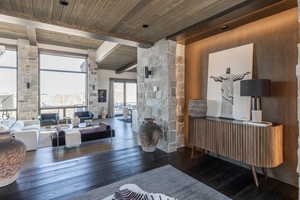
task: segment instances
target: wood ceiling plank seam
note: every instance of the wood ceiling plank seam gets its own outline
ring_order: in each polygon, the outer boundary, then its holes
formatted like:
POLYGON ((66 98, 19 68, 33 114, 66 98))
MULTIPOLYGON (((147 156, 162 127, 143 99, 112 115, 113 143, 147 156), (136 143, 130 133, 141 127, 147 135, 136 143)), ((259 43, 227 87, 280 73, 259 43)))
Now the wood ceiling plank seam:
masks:
POLYGON ((51 12, 51 17, 50 21, 55 21, 55 22, 59 21, 62 15, 63 9, 64 8, 60 5, 59 5, 58 1, 53 1, 52 3, 53 7, 52 14, 51 12))
POLYGON ((49 10, 47 18, 49 20, 51 20, 54 7, 54 1, 56 0, 48 0, 51 1, 49 5, 50 5, 49 8, 49 10))
POLYGON ((27 0, 27 4, 25 5, 27 5, 25 11, 24 9, 24 13, 33 13, 33 0, 27 0))
MULTIPOLYGON (((234 13, 240 12, 244 9, 246 13, 253 12, 253 8, 252 7, 255 7, 255 9, 261 9, 261 7, 264 7, 269 5, 269 3, 268 3, 270 0, 264 0, 262 6, 251 4, 251 7, 249 6, 250 2, 249 1, 231 8, 209 18, 201 22, 195 23, 197 24, 191 25, 194 27, 192 31, 194 31, 198 32, 199 28, 205 24, 210 24, 214 26, 219 26, 226 22, 227 22, 236 18, 236 16, 234 13), (218 25, 214 23, 214 18, 220 18, 222 19, 218 25)), ((272 0, 274 3, 279 0, 272 0)), ((184 28, 183 31, 185 30, 184 28)), ((193 34, 195 33, 190 33, 193 34)), ((187 34, 189 34, 188 32, 187 34)))
POLYGON ((85 24, 88 25, 90 21, 90 17, 96 15, 97 7, 100 2, 100 0, 93 0, 92 5, 94 6, 89 6, 87 10, 88 15, 85 17, 85 24))
POLYGON ((89 22, 89 24, 87 24, 91 27, 92 26, 96 26, 98 22, 97 23, 97 19, 102 20, 105 6, 106 3, 107 5, 107 0, 100 0, 97 5, 97 9, 94 14, 94 15, 90 17, 89 22))
POLYGON ((77 1, 70 1, 68 6, 66 7, 64 7, 62 14, 62 21, 64 21, 66 23, 73 25, 72 22, 72 14, 75 12, 73 12, 76 2, 79 2, 77 1))
POLYGON ((235 19, 237 15, 237 14, 234 13, 246 13, 253 12, 253 9, 260 9, 263 7, 269 6, 270 4, 274 4, 279 2, 283 0, 262 0, 265 2, 259 1, 261 2, 256 2, 252 3, 251 1, 245 1, 245 2, 218 13, 218 14, 206 19, 191 26, 181 30, 167 37, 168 38, 174 37, 174 35, 182 34, 183 32, 188 38, 190 34, 191 35, 195 35, 194 34, 195 31, 198 35, 200 28, 202 32, 206 32, 208 31, 201 28, 201 27, 205 25, 207 30, 207 26, 214 27, 218 26, 219 27, 224 23, 235 19), (220 24, 216 24, 216 18, 219 18, 218 23, 220 24))
POLYGON ((107 13, 105 18, 103 18, 104 26, 106 27, 106 31, 109 31, 125 17, 132 8, 136 6, 139 2, 138 0, 133 0, 129 1, 132 2, 129 4, 128 2, 121 0, 119 0, 119 3, 117 2, 115 2, 115 4, 112 4, 112 3, 109 5, 108 10, 113 10, 115 6, 116 7, 118 6, 114 5, 116 4, 120 4, 119 9, 117 9, 116 13, 118 13, 117 15, 113 12, 109 12, 107 13))
POLYGON ((131 18, 145 8, 151 1, 150 0, 146 0, 148 1, 141 0, 138 4, 129 11, 119 22, 119 23, 116 24, 110 31, 114 32, 117 31, 118 28, 123 25, 131 18))
MULTIPOLYGON (((94 38, 100 40, 105 40, 122 44, 136 47, 139 44, 150 45, 154 44, 148 41, 139 40, 138 38, 131 38, 126 35, 116 34, 118 33, 105 32, 95 29, 93 29, 85 27, 82 28, 68 24, 53 20, 48 20, 40 18, 38 19, 31 15, 15 12, 8 12, 5 10, 1 10, 0 8, 0 13, 4 15, 7 15, 7 17, 12 16, 19 18, 21 19, 19 20, 25 20, 32 21, 35 23, 42 23, 42 26, 47 26, 47 24, 55 26, 61 26, 62 29, 66 28, 67 29, 74 29, 74 31, 77 33, 74 35, 80 34, 76 31, 78 30, 78 32, 83 32, 84 36, 82 37, 87 37, 94 38)), ((75 33, 71 30, 71 34, 75 33)))
POLYGON ((104 0, 98 0, 94 7, 93 7, 94 9, 92 10, 90 15, 88 16, 87 21, 87 26, 89 27, 94 26, 96 22, 95 22, 98 17, 98 14, 101 13, 102 13, 103 6, 102 5, 104 0))
POLYGON ((94 6, 92 6, 88 16, 87 17, 87 25, 90 26, 91 26, 91 21, 96 18, 95 15, 96 17, 98 10, 99 12, 99 7, 101 7, 102 0, 96 0, 96 2, 94 6))
POLYGON ((158 38, 162 38, 166 37, 171 34, 175 32, 172 31, 179 31, 183 29, 181 25, 180 27, 176 24, 187 24, 183 27, 189 27, 189 24, 192 25, 202 20, 206 19, 210 16, 212 16, 229 8, 230 7, 232 7, 237 4, 247 1, 248 0, 230 0, 233 2, 228 3, 228 0, 224 0, 222 1, 215 1, 211 4, 206 4, 206 6, 201 8, 201 10, 200 11, 198 6, 197 10, 193 9, 193 13, 188 15, 194 15, 194 13, 202 13, 200 18, 199 14, 197 17, 191 17, 187 16, 183 18, 181 17, 182 13, 186 12, 186 10, 181 8, 181 12, 176 13, 174 17, 172 17, 176 20, 174 20, 170 23, 164 20, 162 20, 156 23, 153 24, 157 25, 148 31, 150 32, 142 33, 138 32, 138 33, 134 35, 132 36, 139 37, 139 33, 145 35, 143 36, 149 40, 157 40, 158 38), (163 24, 165 24, 168 23, 169 27, 167 28, 161 28, 163 24), (156 32, 160 32, 160 36, 156 38, 154 38, 156 32), (209 12, 207 11, 209 8, 209 12), (219 5, 220 3, 221 2, 221 5, 219 5))
MULTIPOLYGON (((46 16, 42 13, 43 1, 45 0, 32 0, 34 1, 33 6, 34 4, 34 13, 33 13, 35 17, 46 19, 44 16, 46 16)), ((17 10, 16 12, 18 12, 17 10)))
POLYGON ((1 0, 0 3, 0 7, 1 9, 12 10, 10 2, 10 0, 1 0))
MULTIPOLYGON (((150 9, 148 5, 145 9, 147 10, 142 10, 140 11, 141 13, 137 13, 129 20, 122 26, 118 29, 118 33, 138 33, 134 35, 139 35, 138 37, 144 33, 150 30, 157 22, 161 21, 161 17, 159 17, 167 14, 165 13, 169 13, 173 9, 181 5, 186 5, 186 2, 182 1, 183 0, 179 0, 174 3, 174 1, 164 1, 164 3, 162 6, 161 1, 154 1, 150 7, 150 9), (150 25, 150 29, 144 29, 142 28, 142 24, 146 24, 150 25), (141 15, 142 12, 143 16, 143 17, 138 16, 141 15), (126 31, 126 30, 130 30, 131 31, 126 31), (171 7, 168 5, 172 5, 171 7), (156 8, 159 7, 159 9, 156 8)), ((152 34, 157 35, 157 31, 150 34, 152 34)), ((165 22, 163 26, 165 29, 165 24, 169 22, 165 22)), ((183 14, 178 15, 182 17, 183 14)), ((185 11, 182 13, 186 13, 185 11)), ((190 3, 191 0, 189 0, 190 3)))
MULTIPOLYGON (((238 26, 240 26, 248 23, 253 21, 254 18, 254 20, 258 20, 262 18, 267 17, 285 10, 293 8, 297 6, 297 3, 288 3, 291 1, 287 0, 280 0, 280 2, 272 4, 269 5, 256 10, 251 12, 237 18, 233 18, 228 21, 226 21, 226 24, 232 25, 234 27, 238 27, 234 24, 238 24, 238 26), (245 19, 250 18, 248 17, 252 17, 252 19, 245 23, 240 24, 239 21, 245 19), (268 12, 272 14, 266 14, 264 13, 269 13, 268 12)), ((187 37, 184 41, 184 43, 190 44, 190 43, 194 42, 196 37, 197 41, 201 39, 206 39, 204 38, 223 32, 218 29, 214 27, 210 27, 207 31, 203 31, 199 34, 195 34, 187 37)))
POLYGON ((11 8, 12 8, 17 11, 20 12, 22 12, 22 10, 20 10, 20 6, 17 4, 16 0, 10 0, 11 8))
POLYGON ((198 2, 198 6, 196 3, 200 0, 189 0, 187 6, 187 3, 182 3, 178 5, 173 9, 166 12, 159 18, 155 19, 154 18, 152 22, 153 26, 152 25, 151 29, 147 29, 141 32, 139 31, 134 34, 134 35, 138 36, 147 32, 148 32, 148 36, 151 35, 158 35, 154 32, 161 31, 165 31, 170 28, 165 28, 167 27, 162 25, 167 24, 168 27, 172 24, 178 24, 179 19, 180 19, 185 15, 190 12, 189 16, 195 13, 195 12, 199 12, 204 8, 208 6, 213 2, 217 2, 219 0, 201 1, 204 3, 200 4, 198 2))
POLYGON ((88 2, 85 0, 77 0, 77 1, 76 13, 78 13, 75 19, 72 24, 76 25, 77 26, 82 28, 85 23, 85 18, 81 16, 83 15, 81 14, 87 14, 86 11, 87 11, 86 8, 87 8, 84 2, 88 2))
POLYGON ((54 0, 46 0, 46 2, 41 5, 41 13, 45 19, 49 20, 51 15, 52 15, 51 12, 52 12, 51 8, 53 5, 52 1, 54 0))
MULTIPOLYGON (((176 17, 175 18, 176 20, 171 23, 169 23, 170 29, 174 30, 174 29, 178 30, 176 32, 181 29, 175 27, 178 26, 175 24, 186 24, 185 28, 189 26, 194 24, 199 21, 199 18, 201 18, 200 22, 215 15, 218 13, 222 12, 227 9, 229 9, 233 7, 238 3, 239 4, 245 1, 243 0, 239 1, 233 0, 231 0, 233 2, 229 4, 228 2, 229 0, 221 0, 223 1, 214 2, 214 3, 209 5, 206 7, 201 9, 201 17, 198 15, 197 17, 193 17, 194 15, 194 13, 184 18, 176 17)), ((166 32, 162 35, 166 36, 166 34, 171 34, 166 32)), ((196 11, 194 12, 198 12, 200 11, 196 11)), ((160 30, 155 30, 158 31, 160 30)))
POLYGON ((168 7, 171 2, 172 4, 172 0, 164 0, 163 3, 159 0, 154 0, 141 10, 130 18, 125 24, 126 24, 126 28, 125 29, 130 27, 131 29, 135 29, 136 27, 141 28, 142 24, 147 24, 152 25, 151 20, 155 20, 152 18, 156 18, 159 17, 159 13, 164 12, 168 7))
POLYGON ((105 6, 105 10, 101 13, 99 17, 95 19, 94 24, 94 26, 98 28, 106 31, 110 31, 113 27, 121 21, 123 17, 127 15, 130 10, 137 5, 139 1, 137 0, 126 1, 122 0, 117 0, 113 1, 109 1, 105 6))

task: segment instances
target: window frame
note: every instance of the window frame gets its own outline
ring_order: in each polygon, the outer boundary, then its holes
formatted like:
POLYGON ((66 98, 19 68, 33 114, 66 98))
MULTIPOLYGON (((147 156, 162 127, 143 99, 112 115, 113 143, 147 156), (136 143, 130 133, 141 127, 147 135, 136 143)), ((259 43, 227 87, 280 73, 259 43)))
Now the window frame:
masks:
POLYGON ((72 108, 76 109, 77 108, 82 108, 86 109, 87 107, 88 101, 87 103, 88 97, 88 68, 85 72, 66 70, 44 69, 41 68, 41 54, 48 55, 58 56, 65 57, 81 58, 86 60, 87 62, 87 56, 85 55, 81 55, 69 53, 52 51, 41 50, 40 49, 38 53, 39 59, 39 68, 38 77, 39 75, 38 82, 39 88, 38 95, 38 99, 39 115, 41 115, 43 109, 44 110, 63 110, 63 117, 66 117, 66 110, 72 108), (72 74, 70 73, 77 74, 84 74, 85 76, 85 105, 80 106, 72 105, 59 106, 43 107, 41 105, 41 73, 42 71, 49 72, 56 72, 67 73, 72 74))
POLYGON ((0 109, 0 113, 1 113, 0 117, 1 119, 5 111, 6 112, 15 112, 16 119, 18 119, 18 69, 18 50, 16 46, 8 45, 4 45, 6 50, 9 51, 15 51, 16 53, 16 57, 15 55, 16 61, 16 65, 15 67, 9 66, 1 66, 0 64, 0 69, 4 69, 15 70, 16 74, 16 89, 15 93, 16 95, 15 106, 16 104, 15 108, 11 109, 0 109))

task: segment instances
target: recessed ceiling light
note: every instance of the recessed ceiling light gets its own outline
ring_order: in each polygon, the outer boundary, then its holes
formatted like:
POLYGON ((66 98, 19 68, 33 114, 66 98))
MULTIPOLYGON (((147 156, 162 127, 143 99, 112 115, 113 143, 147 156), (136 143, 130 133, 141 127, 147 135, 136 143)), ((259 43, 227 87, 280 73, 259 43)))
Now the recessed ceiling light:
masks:
POLYGON ((143 24, 142 27, 144 28, 148 28, 150 26, 147 24, 143 24))
POLYGON ((229 28, 229 26, 227 25, 223 25, 221 28, 221 30, 225 30, 229 28))
POLYGON ((64 6, 68 6, 69 4, 69 2, 65 0, 61 0, 59 1, 60 5, 64 6))

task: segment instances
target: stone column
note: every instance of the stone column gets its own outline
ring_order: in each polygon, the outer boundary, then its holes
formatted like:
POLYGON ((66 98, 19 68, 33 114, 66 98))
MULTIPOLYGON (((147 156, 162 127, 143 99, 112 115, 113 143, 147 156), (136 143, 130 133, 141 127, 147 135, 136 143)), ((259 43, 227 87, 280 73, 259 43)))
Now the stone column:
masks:
POLYGON ((88 65, 87 74, 87 103, 88 111, 92 112, 94 114, 94 118, 98 118, 99 112, 98 100, 97 95, 97 90, 98 92, 97 85, 97 72, 96 55, 96 51, 94 50, 89 50, 88 52, 87 67, 88 65))
POLYGON ((184 114, 185 94, 185 46, 177 43, 176 48, 176 130, 177 134, 176 139, 177 147, 183 147, 185 143, 184 140, 184 114))
POLYGON ((176 42, 167 40, 160 40, 152 47, 148 49, 138 48, 137 73, 138 97, 138 104, 137 108, 138 114, 138 121, 139 125, 143 122, 144 118, 154 118, 156 122, 161 126, 164 132, 158 146, 161 149, 167 152, 175 151, 177 146, 176 143, 176 69, 175 64, 176 46, 176 42), (144 75, 146 66, 152 70, 152 76, 146 79, 144 75))
POLYGON ((17 93, 17 97, 18 119, 22 120, 26 120, 35 119, 38 117, 38 111, 39 105, 38 107, 39 79, 38 56, 38 48, 35 46, 31 46, 28 40, 19 39, 17 42, 18 52, 18 64, 17 93))

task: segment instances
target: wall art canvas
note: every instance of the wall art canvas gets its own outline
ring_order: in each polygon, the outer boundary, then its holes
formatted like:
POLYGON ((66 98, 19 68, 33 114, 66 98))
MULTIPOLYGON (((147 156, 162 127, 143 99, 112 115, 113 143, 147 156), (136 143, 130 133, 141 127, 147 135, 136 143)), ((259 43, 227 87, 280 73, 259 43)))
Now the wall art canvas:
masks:
POLYGON ((254 43, 245 45, 209 54, 208 78, 207 91, 207 116, 218 117, 241 120, 250 120, 251 104, 251 97, 240 97, 240 81, 247 79, 252 79, 253 59, 253 55, 254 43))
POLYGON ((99 89, 98 92, 98 102, 103 103, 105 103, 107 100, 107 90, 105 89, 99 89))

